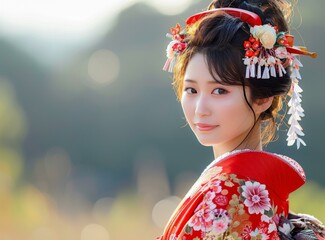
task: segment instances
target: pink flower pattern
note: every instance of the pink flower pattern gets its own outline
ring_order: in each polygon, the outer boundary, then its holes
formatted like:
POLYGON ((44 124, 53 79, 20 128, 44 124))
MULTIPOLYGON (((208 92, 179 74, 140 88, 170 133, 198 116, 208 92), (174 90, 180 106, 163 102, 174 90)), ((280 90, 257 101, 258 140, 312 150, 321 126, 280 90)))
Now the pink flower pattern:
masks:
POLYGON ((228 226, 227 222, 225 221, 223 220, 225 219, 220 219, 213 221, 213 224, 212 231, 218 234, 223 233, 227 230, 228 226))
POLYGON ((251 238, 250 234, 252 231, 252 227, 249 225, 245 225, 245 226, 241 234, 242 239, 245 240, 249 240, 251 238))
POLYGON ((227 205, 228 201, 228 198, 226 196, 222 195, 218 195, 217 197, 216 195, 215 201, 217 205, 223 206, 227 205))
POLYGON ((192 226, 195 231, 200 231, 207 232, 211 230, 213 222, 214 216, 213 210, 217 207, 216 206, 212 201, 215 197, 215 193, 211 191, 206 193, 203 200, 198 206, 195 211, 195 213, 191 219, 190 220, 188 224, 191 228, 192 226))
MULTIPOLYGON (((225 209, 218 208, 218 206, 222 207, 229 204, 229 200, 226 193, 227 191, 222 194, 223 189, 220 180, 215 179, 207 183, 207 191, 204 195, 202 202, 197 207, 194 214, 188 223, 188 227, 197 232, 201 231, 202 235, 209 234, 209 237, 216 236, 225 233, 232 223, 231 217, 225 209)), ((238 190, 243 198, 243 203, 247 208, 248 214, 261 214, 261 222, 259 226, 253 230, 251 225, 246 225, 241 234, 241 237, 248 240, 255 237, 259 237, 263 239, 268 239, 269 234, 276 232, 275 225, 272 218, 264 215, 265 211, 270 211, 271 209, 269 195, 265 185, 255 181, 247 181, 238 186, 238 190)))
POLYGON ((250 214, 264 214, 265 211, 269 211, 271 209, 270 200, 268 196, 269 195, 265 185, 258 182, 247 181, 242 187, 243 193, 242 191, 242 195, 245 199, 244 203, 247 208, 248 206, 248 210, 250 214))
POLYGON ((236 175, 231 176, 226 174, 218 174, 212 179, 201 185, 201 189, 203 197, 200 203, 199 202, 182 233, 173 235, 170 240, 199 240, 203 239, 208 240, 222 239, 230 233, 237 233, 238 238, 245 240, 257 239, 262 240, 279 240, 277 232, 278 213, 272 208, 268 190, 266 189, 266 185, 253 180, 247 181, 238 179, 236 175), (246 219, 249 214, 255 219, 260 219, 258 225, 254 225, 246 219))
POLYGON ((228 228, 230 224, 231 221, 229 215, 227 211, 223 209, 216 209, 214 212, 215 219, 213 222, 212 231, 217 234, 221 234, 225 232, 228 228))
POLYGON ((222 190, 222 188, 220 184, 221 182, 222 181, 219 180, 215 181, 209 182, 209 188, 214 192, 217 194, 221 192, 222 190))

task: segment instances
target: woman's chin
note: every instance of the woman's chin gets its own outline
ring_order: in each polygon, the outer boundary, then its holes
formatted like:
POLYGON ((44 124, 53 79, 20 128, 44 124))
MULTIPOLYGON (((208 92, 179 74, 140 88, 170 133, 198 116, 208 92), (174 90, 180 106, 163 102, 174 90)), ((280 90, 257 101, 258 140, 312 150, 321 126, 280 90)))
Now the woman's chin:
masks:
POLYGON ((216 141, 212 141, 208 139, 197 138, 201 145, 208 147, 210 147, 216 145, 217 143, 216 141))

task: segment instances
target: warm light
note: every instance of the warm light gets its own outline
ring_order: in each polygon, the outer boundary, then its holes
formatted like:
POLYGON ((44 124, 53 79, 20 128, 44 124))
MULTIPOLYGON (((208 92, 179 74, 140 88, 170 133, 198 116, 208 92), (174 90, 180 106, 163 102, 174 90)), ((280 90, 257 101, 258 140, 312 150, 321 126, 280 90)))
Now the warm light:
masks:
POLYGON ((162 200, 155 204, 155 205, 152 211, 152 218, 154 222, 158 227, 163 228, 164 228, 172 214, 180 202, 181 200, 180 198, 173 196, 172 196, 162 200))
POLYGON ((50 240, 54 240, 58 239, 58 234, 53 230, 47 227, 44 227, 36 229, 33 235, 33 240, 45 240, 43 239, 50 240))
POLYGON ((103 219, 108 216, 109 213, 112 207, 114 200, 114 199, 109 197, 105 197, 98 200, 94 205, 92 213, 94 218, 99 221, 103 219))
POLYGON ((139 149, 135 157, 135 169, 137 180, 137 186, 138 194, 141 195, 144 200, 151 204, 155 203, 159 200, 171 195, 170 193, 168 177, 166 171, 164 162, 160 153, 158 149, 152 148, 142 148, 144 149, 139 149))
POLYGON ((118 76, 120 67, 120 63, 119 59, 117 55, 111 51, 106 49, 102 49, 97 51, 93 53, 89 60, 88 65, 88 72, 93 81, 100 84, 109 84, 115 81, 118 76))
POLYGON ((95 240, 93 239, 100 240, 110 240, 108 232, 103 226, 96 224, 89 224, 82 230, 81 235, 81 240, 95 240))
POLYGON ((169 15, 176 15, 181 13, 187 9, 192 3, 192 1, 186 0, 176 0, 178 1, 172 0, 163 0, 165 1, 157 0, 147 0, 146 2, 149 4, 153 6, 159 11, 164 14, 169 15))
POLYGON ((109 17, 111 16, 115 17, 119 11, 128 6, 134 0, 121 0, 117 1, 97 0, 86 0, 82 1, 76 0, 71 0, 67 1, 63 0, 58 0, 54 1, 48 0, 31 0, 27 1, 11 0, 1 0, 0 21, 7 30, 11 32, 19 31, 24 32, 29 31, 42 33, 43 32, 48 34, 52 33, 64 33, 70 37, 91 34, 104 22, 109 25, 112 21, 109 17))

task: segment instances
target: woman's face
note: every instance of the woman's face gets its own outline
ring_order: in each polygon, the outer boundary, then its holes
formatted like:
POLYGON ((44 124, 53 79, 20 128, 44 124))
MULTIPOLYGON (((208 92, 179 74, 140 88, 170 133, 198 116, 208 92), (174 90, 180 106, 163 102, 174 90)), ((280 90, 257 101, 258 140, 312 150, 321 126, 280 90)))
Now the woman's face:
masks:
MULTIPOLYGON (((221 147, 231 149, 236 148, 245 138, 254 124, 254 115, 245 100, 242 86, 228 86, 217 83, 211 75, 204 55, 196 53, 189 62, 185 73, 181 103, 186 119, 197 138, 202 145, 207 146, 221 147)), ((247 99, 250 99, 250 93, 249 88, 246 88, 247 99)), ((254 104, 251 104, 254 110, 254 104)))

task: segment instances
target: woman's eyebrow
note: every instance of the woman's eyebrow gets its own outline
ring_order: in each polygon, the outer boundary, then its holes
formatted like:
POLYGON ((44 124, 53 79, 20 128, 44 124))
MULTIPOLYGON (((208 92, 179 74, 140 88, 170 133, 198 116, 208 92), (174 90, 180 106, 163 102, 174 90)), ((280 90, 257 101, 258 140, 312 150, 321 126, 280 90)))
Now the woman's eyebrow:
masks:
MULTIPOLYGON (((216 81, 212 80, 211 80, 206 82, 208 84, 221 84, 216 81)), ((197 85, 197 81, 191 79, 187 79, 183 81, 186 81, 184 82, 196 83, 197 85)))

